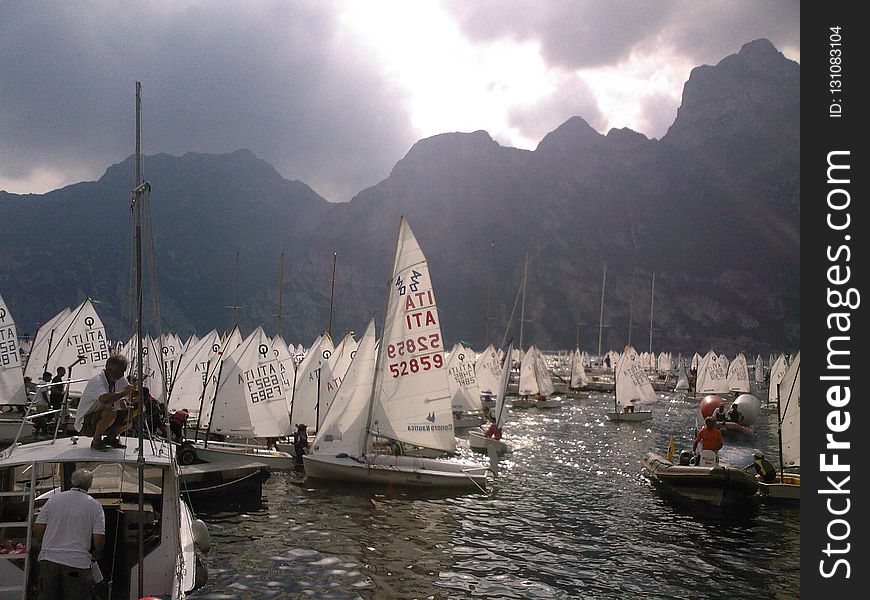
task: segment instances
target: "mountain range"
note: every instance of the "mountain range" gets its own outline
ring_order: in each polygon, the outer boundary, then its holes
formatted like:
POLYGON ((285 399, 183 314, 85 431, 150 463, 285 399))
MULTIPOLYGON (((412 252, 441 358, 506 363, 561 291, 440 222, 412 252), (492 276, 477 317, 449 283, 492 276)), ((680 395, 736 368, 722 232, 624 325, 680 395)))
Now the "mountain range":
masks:
MULTIPOLYGON (((383 180, 346 203, 329 203, 303 182, 285 180, 274 168, 245 149, 224 155, 144 156, 144 173, 152 188, 144 231, 145 255, 154 257, 144 275, 150 290, 157 281, 161 327, 184 335, 231 327, 234 316, 244 333, 261 324, 274 333, 278 314, 281 254, 284 258, 280 330, 286 341, 306 345, 329 327, 337 339, 349 330, 361 332, 373 314, 380 325, 400 215, 406 216, 429 262, 447 346, 460 339, 478 349, 509 337, 547 349, 580 347, 597 352, 605 265, 601 350, 619 349, 629 341, 642 351, 649 348, 651 311, 653 350, 769 353, 800 348, 800 100, 800 67, 763 38, 749 43, 714 66, 699 66, 690 73, 675 121, 662 139, 650 139, 626 128, 599 134, 577 115, 544 137, 533 152, 501 146, 484 131, 442 134, 418 141, 383 180), (519 297, 526 263, 525 298, 519 297)), ((127 339, 131 333, 133 228, 130 207, 134 162, 132 157, 107 169, 98 181, 77 183, 42 195, 0 194, 0 290, 22 333, 30 333, 64 307, 92 297, 112 339, 127 339)))

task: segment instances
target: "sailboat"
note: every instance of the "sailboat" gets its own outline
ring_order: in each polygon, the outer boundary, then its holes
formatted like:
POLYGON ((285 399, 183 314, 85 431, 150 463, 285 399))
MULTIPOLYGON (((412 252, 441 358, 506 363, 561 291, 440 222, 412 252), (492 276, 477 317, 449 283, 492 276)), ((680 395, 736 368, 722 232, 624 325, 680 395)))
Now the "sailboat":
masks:
POLYGON ((587 384, 587 377, 583 362, 583 356, 578 346, 571 355, 570 364, 570 371, 568 389, 568 393, 576 399, 584 398, 588 397, 588 393, 581 391, 587 384))
POLYGON ((25 419, 27 408, 27 398, 23 376, 23 371, 15 323, 1 295, 0 298, 0 407, 14 409, 14 414, 8 414, 4 412, 0 422, 0 443, 28 437, 33 434, 34 427, 32 422, 25 419))
POLYGON ((727 372, 719 358, 712 349, 701 360, 697 369, 697 376, 695 384, 695 389, 696 395, 705 394, 726 394, 730 391, 728 384, 727 372))
POLYGON ((731 363, 728 368, 727 377, 728 384, 730 391, 739 394, 750 393, 750 383, 748 366, 747 361, 743 353, 739 353, 731 363))
POLYGON ((512 354, 512 343, 505 354, 505 363, 502 368, 502 374, 500 378, 495 407, 492 413, 494 420, 491 432, 486 432, 481 429, 470 430, 468 438, 469 444, 472 450, 485 452, 491 455, 501 455, 506 453, 511 449, 501 438, 501 433, 507 414, 505 409, 507 388, 510 377, 510 371, 509 358, 512 354))
POLYGON ((481 393, 481 404, 490 408, 494 407, 495 400, 501 375, 501 362, 494 347, 491 343, 478 357, 475 366, 475 377, 481 393))
POLYGON ((555 390, 553 381, 544 357, 540 350, 535 347, 535 358, 534 369, 537 382, 538 390, 535 400, 535 406, 540 409, 543 408, 555 408, 561 406, 563 399, 559 396, 552 396, 555 390))
POLYGON ((783 500, 799 500, 800 494, 800 352, 798 352, 789 367, 780 384, 778 412, 778 436, 780 448, 780 466, 776 482, 769 484, 759 483, 761 493, 772 499, 783 500))
POLYGON ((784 353, 781 353, 772 364, 769 375, 768 406, 774 406, 779 400, 780 389, 779 385, 783 380, 788 368, 788 363, 784 353))
POLYGON ((538 350, 533 344, 523 356, 520 365, 518 388, 518 397, 513 399, 511 404, 513 408, 531 408, 537 406, 537 397, 540 393, 539 384, 541 380, 538 374, 539 368, 537 358, 538 350))
POLYGON ((686 373, 685 366, 681 357, 678 360, 677 380, 674 389, 675 392, 684 391, 688 391, 690 388, 688 377, 686 373))
POLYGON ((427 261, 407 221, 401 217, 395 257, 384 316, 384 330, 379 347, 375 341, 374 320, 370 322, 335 399, 318 432, 311 453, 303 456, 306 475, 312 479, 429 488, 486 490, 486 468, 474 463, 402 455, 402 444, 448 452, 456 450, 450 396, 447 382, 439 317, 427 261), (393 454, 375 453, 375 438, 386 439, 395 450, 393 454))
POLYGON ((654 402, 657 398, 650 382, 640 363, 638 354, 632 346, 626 346, 616 366, 615 377, 616 377, 614 403, 614 412, 605 415, 610 421, 643 421, 652 418, 652 411, 640 411, 634 410, 634 406, 639 403, 654 402))
POLYGON ((475 427, 483 423, 481 395, 475 374, 474 354, 458 341, 452 349, 447 364, 447 376, 452 405, 455 429, 475 427))

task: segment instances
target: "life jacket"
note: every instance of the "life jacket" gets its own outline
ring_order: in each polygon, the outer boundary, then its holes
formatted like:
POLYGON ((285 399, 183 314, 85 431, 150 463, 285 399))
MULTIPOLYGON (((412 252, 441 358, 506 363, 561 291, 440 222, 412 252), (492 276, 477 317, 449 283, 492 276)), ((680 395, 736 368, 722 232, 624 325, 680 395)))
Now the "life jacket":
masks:
POLYGON ((766 483, 773 483, 776 479, 776 470, 773 464, 769 460, 763 459, 755 459, 754 464, 763 481, 766 483))

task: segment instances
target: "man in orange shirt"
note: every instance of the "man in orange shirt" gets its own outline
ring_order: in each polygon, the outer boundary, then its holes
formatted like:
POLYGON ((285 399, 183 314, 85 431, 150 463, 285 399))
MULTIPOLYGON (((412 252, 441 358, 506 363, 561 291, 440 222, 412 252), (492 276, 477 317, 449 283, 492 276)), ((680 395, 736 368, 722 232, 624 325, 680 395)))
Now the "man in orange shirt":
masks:
POLYGON ((717 453, 724 445, 724 441, 720 430, 716 425, 715 418, 711 416, 705 419, 705 427, 700 430, 697 435, 693 444, 693 451, 699 454, 701 450, 711 450, 717 453), (697 449, 700 442, 701 448, 697 449))

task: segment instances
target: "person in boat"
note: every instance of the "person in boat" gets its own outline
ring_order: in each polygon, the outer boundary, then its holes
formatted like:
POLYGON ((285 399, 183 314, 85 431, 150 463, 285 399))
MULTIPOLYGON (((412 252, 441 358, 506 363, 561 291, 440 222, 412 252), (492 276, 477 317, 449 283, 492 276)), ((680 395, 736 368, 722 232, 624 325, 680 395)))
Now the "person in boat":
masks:
POLYGON ((623 407, 623 413, 634 413, 634 404, 630 404, 623 407))
POLYGON ((100 558, 105 542, 105 517, 103 509, 99 502, 88 494, 93 478, 92 473, 85 469, 77 469, 70 474, 71 489, 52 495, 39 512, 34 527, 34 533, 41 542, 41 547, 38 555, 40 599, 62 598, 75 600, 92 598, 92 583, 91 564, 100 558))
POLYGON ((711 450, 717 453, 724 445, 724 441, 721 431, 717 426, 714 418, 711 416, 705 419, 705 427, 700 430, 697 435, 693 444, 693 450, 696 456, 696 463, 702 450, 711 450))
POLYGON ((396 456, 401 456, 405 455, 404 445, 400 440, 391 439, 389 445, 392 453, 396 456))
POLYGON ((728 418, 728 413, 725 412, 724 402, 720 402, 714 414, 715 419, 718 425, 719 424, 725 423, 728 418))
POLYGON ((62 408, 64 397, 64 389, 63 378, 66 374, 66 369, 62 366, 58 366, 56 370, 56 374, 51 381, 53 384, 50 389, 49 402, 52 409, 58 409, 62 408))
POLYGON ((485 433, 485 437, 492 438, 499 441, 502 437, 502 432, 501 428, 497 427, 497 423, 492 422, 489 427, 485 433))
POLYGON ((170 433, 173 440, 180 443, 184 437, 184 428, 189 417, 189 411, 185 407, 174 412, 169 418, 170 433))
POLYGON ((108 357, 104 370, 91 378, 87 383, 80 399, 74 426, 81 436, 94 436, 90 448, 100 451, 105 451, 109 448, 126 448, 119 440, 117 436, 127 428, 128 407, 127 398, 132 402, 139 396, 137 386, 131 385, 124 375, 127 368, 127 361, 125 357, 116 354, 108 357))
POLYGON ((295 425, 297 428, 293 436, 293 440, 296 462, 297 465, 303 465, 303 455, 306 454, 309 446, 307 430, 307 425, 303 423, 295 425))
POLYGON ((740 423, 742 416, 740 412, 736 403, 732 403, 730 408, 727 414, 728 421, 735 423, 740 423))
POLYGON ((156 433, 166 438, 163 420, 165 410, 165 406, 157 401, 150 393, 149 387, 142 387, 143 409, 143 413, 136 418, 137 432, 142 423, 147 423, 149 429, 152 433, 156 433))
POLYGON ((774 483, 776 480, 776 470, 773 464, 765 458, 761 450, 755 449, 753 455, 753 463, 747 466, 745 470, 754 469, 756 479, 764 483, 774 483))

